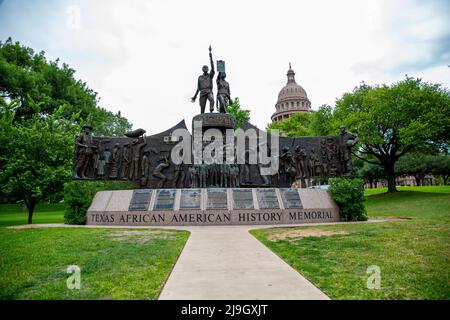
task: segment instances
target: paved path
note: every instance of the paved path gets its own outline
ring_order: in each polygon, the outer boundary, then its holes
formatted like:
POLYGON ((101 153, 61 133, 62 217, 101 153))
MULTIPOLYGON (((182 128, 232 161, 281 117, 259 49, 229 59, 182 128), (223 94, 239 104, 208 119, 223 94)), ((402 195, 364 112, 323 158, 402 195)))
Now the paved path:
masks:
POLYGON ((329 299, 326 295, 262 244, 248 232, 249 227, 241 226, 209 227, 184 227, 192 233, 158 299, 251 299, 329 299))

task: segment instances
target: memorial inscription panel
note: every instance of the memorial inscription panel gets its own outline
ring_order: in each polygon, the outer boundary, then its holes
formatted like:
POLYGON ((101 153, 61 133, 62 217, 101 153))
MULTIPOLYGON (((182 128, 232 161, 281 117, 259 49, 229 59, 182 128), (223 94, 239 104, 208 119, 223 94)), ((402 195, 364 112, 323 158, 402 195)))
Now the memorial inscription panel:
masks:
POLYGON ((232 200, 233 198, 233 209, 252 209, 254 208, 252 190, 250 189, 233 189, 232 195, 233 194, 232 200))
POLYGON ((267 189, 257 189, 257 194, 258 202, 260 209, 279 209, 280 207, 278 202, 278 198, 275 189, 271 188, 267 189))
POLYGON ((87 225, 120 225, 124 226, 133 225, 139 226, 202 225, 226 225, 293 224, 335 222, 340 221, 339 209, 328 191, 319 189, 309 193, 308 190, 267 188, 226 188, 162 189, 125 190, 103 191, 96 195, 87 213, 87 225))
POLYGON ((176 190, 170 189, 166 189, 168 190, 159 190, 157 194, 155 203, 154 208, 154 210, 173 210, 176 190))
POLYGON ((182 191, 181 189, 180 208, 182 210, 192 210, 197 209, 197 210, 201 209, 201 190, 199 189, 183 189, 182 191))
POLYGON ((211 189, 207 189, 207 208, 208 210, 219 209, 226 209, 228 208, 227 199, 227 189, 221 188, 215 188, 211 189))
POLYGON ((280 189, 280 190, 282 197, 283 204, 286 210, 287 209, 302 209, 303 207, 299 194, 297 189, 280 189))
POLYGON ((148 189, 141 189, 139 190, 134 190, 133 193, 132 198, 130 202, 129 209, 129 211, 147 211, 149 206, 150 201, 152 192, 152 190, 148 189))

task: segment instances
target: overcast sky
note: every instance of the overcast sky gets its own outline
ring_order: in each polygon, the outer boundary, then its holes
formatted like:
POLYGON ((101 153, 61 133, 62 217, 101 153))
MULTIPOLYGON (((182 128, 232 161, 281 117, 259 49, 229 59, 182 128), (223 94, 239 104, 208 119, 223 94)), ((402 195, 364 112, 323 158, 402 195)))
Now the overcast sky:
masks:
POLYGON ((274 112, 278 93, 285 84, 289 61, 296 73, 296 80, 306 91, 314 109, 323 104, 333 105, 336 99, 363 81, 371 84, 389 83, 403 79, 405 74, 450 86, 450 0, 418 1, 414 0, 394 1, 349 0, 331 1, 252 1, 236 0, 218 1, 134 0, 130 1, 110 0, 0 0, 0 40, 5 41, 9 36, 38 51, 44 50, 51 60, 58 58, 76 70, 76 76, 89 84, 101 96, 100 105, 114 112, 119 110, 133 123, 133 127, 146 129, 148 135, 160 132, 185 119, 189 128, 193 116, 199 112, 198 100, 194 105, 189 100, 195 92, 197 78, 201 73, 202 65, 209 64, 208 45, 212 44, 214 60, 225 60, 232 97, 239 97, 243 107, 251 110, 251 122, 263 130, 274 112))

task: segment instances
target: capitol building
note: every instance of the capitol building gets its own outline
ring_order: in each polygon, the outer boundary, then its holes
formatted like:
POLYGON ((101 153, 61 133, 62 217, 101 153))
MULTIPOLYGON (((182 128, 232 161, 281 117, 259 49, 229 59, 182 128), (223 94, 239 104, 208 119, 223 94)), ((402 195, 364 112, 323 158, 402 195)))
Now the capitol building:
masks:
POLYGON ((289 63, 289 69, 287 73, 287 84, 283 87, 279 93, 277 102, 275 106, 276 111, 271 117, 272 122, 277 122, 288 118, 292 115, 296 113, 303 112, 312 112, 311 104, 303 87, 297 84, 295 78, 295 73, 292 69, 289 63))

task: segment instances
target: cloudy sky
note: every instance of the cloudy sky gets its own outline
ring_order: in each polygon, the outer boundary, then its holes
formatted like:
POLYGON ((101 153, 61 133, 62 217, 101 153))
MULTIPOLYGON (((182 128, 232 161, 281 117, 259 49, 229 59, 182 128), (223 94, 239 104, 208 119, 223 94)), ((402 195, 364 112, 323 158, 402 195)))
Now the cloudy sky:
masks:
POLYGON ((0 40, 5 41, 9 36, 38 51, 44 50, 51 60, 59 58, 77 71, 76 75, 99 93, 101 106, 115 112, 119 110, 132 122, 135 128, 142 127, 150 134, 160 132, 185 119, 189 128, 192 117, 199 112, 199 106, 190 102, 196 88, 196 80, 203 64, 208 64, 208 46, 212 44, 214 60, 225 60, 232 96, 239 97, 243 107, 251 110, 251 122, 264 129, 273 112, 279 90, 284 86, 289 62, 295 71, 297 83, 304 87, 314 109, 323 104, 334 105, 335 99, 361 82, 373 83, 389 83, 403 79, 405 74, 450 86, 450 0, 400 0, 282 1, 205 0, 201 1, 154 0, 139 1, 103 0, 0 0, 0 40))

